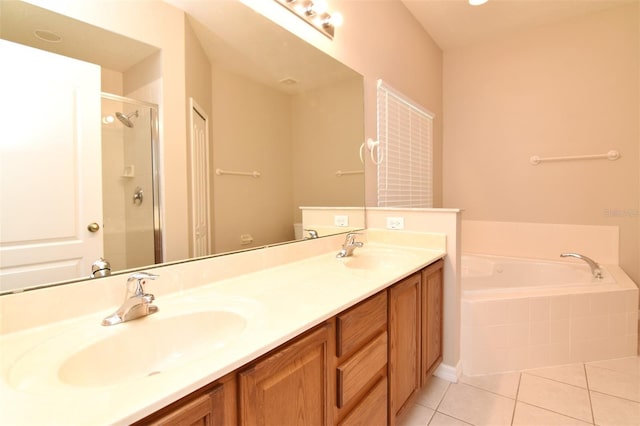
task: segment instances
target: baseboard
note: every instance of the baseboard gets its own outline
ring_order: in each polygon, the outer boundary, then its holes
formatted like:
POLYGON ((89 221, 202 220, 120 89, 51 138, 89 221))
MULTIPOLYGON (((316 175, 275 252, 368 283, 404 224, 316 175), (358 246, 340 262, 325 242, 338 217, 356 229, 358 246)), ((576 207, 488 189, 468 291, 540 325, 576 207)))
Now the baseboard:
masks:
POLYGON ((438 366, 433 375, 453 383, 457 383, 462 374, 462 364, 459 360, 456 366, 452 366, 442 363, 438 366))

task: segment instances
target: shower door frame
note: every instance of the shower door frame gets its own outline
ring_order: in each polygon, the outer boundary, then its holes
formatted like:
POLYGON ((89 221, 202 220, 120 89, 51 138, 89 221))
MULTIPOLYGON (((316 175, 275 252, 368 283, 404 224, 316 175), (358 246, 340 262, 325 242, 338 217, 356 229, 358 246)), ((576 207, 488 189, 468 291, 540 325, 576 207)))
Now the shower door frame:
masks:
POLYGON ((162 216, 160 205, 160 158, 159 135, 159 124, 158 105, 156 104, 143 101, 106 92, 101 92, 101 99, 106 99, 120 102, 124 102, 143 107, 150 108, 151 142, 151 149, 153 200, 154 256, 155 264, 163 263, 164 256, 163 251, 162 216))

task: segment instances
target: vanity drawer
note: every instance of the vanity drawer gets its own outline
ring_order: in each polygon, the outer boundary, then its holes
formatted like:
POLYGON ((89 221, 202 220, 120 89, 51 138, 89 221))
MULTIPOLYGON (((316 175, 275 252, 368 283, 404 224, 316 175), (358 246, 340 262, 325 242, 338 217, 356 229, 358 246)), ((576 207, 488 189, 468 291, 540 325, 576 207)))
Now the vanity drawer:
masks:
POLYGON ((383 377, 368 393, 366 397, 339 423, 339 426, 364 425, 387 425, 387 378, 383 377))
POLYGON ((353 398, 358 395, 375 376, 379 375, 387 363, 387 333, 383 332, 354 355, 337 368, 337 393, 338 399, 337 404, 340 409, 350 403, 353 398))
POLYGON ((386 330, 387 318, 387 295, 385 290, 377 295, 365 301, 343 313, 337 316, 337 344, 336 346, 337 356, 340 357, 361 346, 382 330, 386 330))

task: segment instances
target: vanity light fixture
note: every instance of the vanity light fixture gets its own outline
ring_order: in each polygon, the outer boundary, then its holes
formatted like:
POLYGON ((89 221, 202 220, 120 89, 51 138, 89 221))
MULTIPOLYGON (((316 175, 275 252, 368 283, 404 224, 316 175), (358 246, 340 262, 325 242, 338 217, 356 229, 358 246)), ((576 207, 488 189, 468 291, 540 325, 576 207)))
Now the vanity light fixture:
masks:
POLYGON ((489 0, 468 0, 469 4, 472 6, 478 6, 486 3, 489 0))
POLYGON ((327 12, 327 5, 326 0, 274 0, 278 3, 285 7, 294 14, 308 23, 322 33, 331 39, 333 39, 336 27, 342 25, 342 17, 338 12, 332 15, 327 12))

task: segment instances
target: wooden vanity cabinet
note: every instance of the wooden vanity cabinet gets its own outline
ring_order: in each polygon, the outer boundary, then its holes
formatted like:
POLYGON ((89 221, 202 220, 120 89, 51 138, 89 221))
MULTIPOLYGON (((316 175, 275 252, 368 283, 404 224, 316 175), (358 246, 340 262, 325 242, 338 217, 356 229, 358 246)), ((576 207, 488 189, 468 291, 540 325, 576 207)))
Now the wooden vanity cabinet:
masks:
POLYGON ((237 390, 235 374, 232 373, 179 400, 143 419, 135 423, 134 426, 148 425, 159 426, 173 426, 177 425, 192 426, 225 426, 237 424, 237 409, 236 394, 237 390))
POLYGON ((239 425, 311 425, 316 426, 333 424, 333 395, 335 395, 335 381, 330 379, 335 367, 334 330, 335 320, 330 320, 266 355, 238 373, 239 399, 239 425))
POLYGON ((398 415, 421 387, 425 385, 442 358, 442 317, 443 261, 440 260, 319 325, 230 374, 139 421, 135 425, 293 425, 395 425, 398 415))
POLYGON ((420 387, 421 321, 421 274, 418 272, 406 278, 393 286, 389 290, 389 406, 390 424, 395 424, 395 418, 414 394, 420 387))
POLYGON ((422 316, 422 327, 421 386, 425 385, 432 375, 433 371, 435 370, 442 360, 443 310, 443 269, 444 261, 440 260, 425 268, 422 272, 421 294, 422 304, 421 314, 422 316))
POLYGON ((389 289, 389 402, 390 424, 395 424, 395 419, 409 403, 417 390, 426 384, 442 359, 442 324, 443 266, 444 262, 439 260, 396 284, 389 289))
POLYGON ((387 409, 387 354, 388 350, 387 317, 387 292, 383 291, 336 316, 336 354, 337 358, 336 375, 336 391, 335 413, 336 425, 386 425, 388 420, 387 409))

